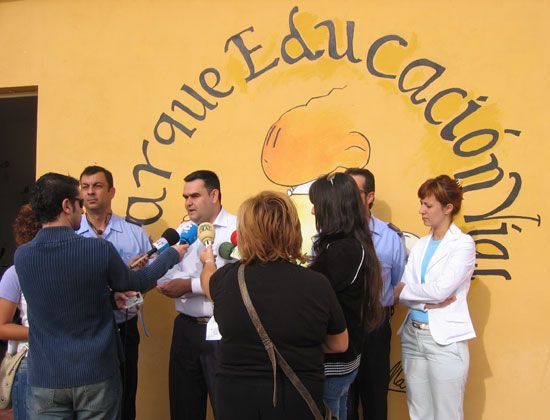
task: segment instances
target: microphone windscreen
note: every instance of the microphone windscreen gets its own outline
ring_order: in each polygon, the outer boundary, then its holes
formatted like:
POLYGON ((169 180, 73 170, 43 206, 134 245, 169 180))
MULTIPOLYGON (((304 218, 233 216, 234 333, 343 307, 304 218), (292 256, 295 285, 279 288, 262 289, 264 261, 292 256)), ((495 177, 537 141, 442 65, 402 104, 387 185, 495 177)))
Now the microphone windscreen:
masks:
POLYGON ((238 247, 234 247, 231 253, 231 258, 234 260, 241 260, 241 256, 238 247))
POLYGON ((181 227, 181 231, 179 239, 179 244, 187 244, 191 245, 195 242, 197 238, 198 228, 196 224, 192 222, 187 222, 181 227))
POLYGON ((218 253, 219 256, 226 260, 230 260, 233 259, 231 255, 235 247, 234 247, 232 243, 228 242, 224 242, 219 246, 218 253))
POLYGON ((170 246, 174 245, 179 242, 180 236, 176 230, 172 228, 167 228, 162 235, 162 237, 166 239, 170 246))
POLYGON ((202 243, 207 245, 213 243, 215 238, 215 233, 213 224, 212 224, 208 222, 203 222, 205 223, 201 223, 198 227, 198 237, 199 239, 202 243))
POLYGON ((237 236, 237 231, 235 230, 231 235, 230 239, 231 243, 235 246, 237 246, 238 242, 236 241, 238 240, 237 236))

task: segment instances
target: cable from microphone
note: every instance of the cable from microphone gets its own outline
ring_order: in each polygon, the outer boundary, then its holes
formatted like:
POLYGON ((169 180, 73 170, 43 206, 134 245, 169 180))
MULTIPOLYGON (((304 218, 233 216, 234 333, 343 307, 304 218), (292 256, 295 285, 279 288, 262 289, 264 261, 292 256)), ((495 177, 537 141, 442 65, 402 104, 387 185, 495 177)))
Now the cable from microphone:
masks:
POLYGON ((198 227, 198 239, 206 246, 211 246, 214 242, 215 237, 215 233, 213 224, 208 222, 203 222, 205 223, 201 223, 198 227))
POLYGON ((192 245, 197 239, 198 232, 198 228, 196 224, 192 222, 186 222, 177 229, 180 230, 179 243, 184 244, 192 245))
POLYGON ((145 259, 151 256, 155 253, 159 253, 159 254, 169 247, 178 243, 180 236, 176 230, 172 228, 167 228, 164 232, 161 237, 157 241, 152 244, 152 248, 145 254, 140 258, 132 263, 130 266, 131 270, 136 267, 145 259))

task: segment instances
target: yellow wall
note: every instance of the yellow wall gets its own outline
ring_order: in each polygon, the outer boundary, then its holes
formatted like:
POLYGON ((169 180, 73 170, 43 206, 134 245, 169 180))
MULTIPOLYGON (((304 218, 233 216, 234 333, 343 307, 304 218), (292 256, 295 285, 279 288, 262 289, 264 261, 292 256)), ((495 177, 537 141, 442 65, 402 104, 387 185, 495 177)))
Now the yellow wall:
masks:
MULTIPOLYGON (((92 1, 20 1, 0 1, 0 87, 38 85, 38 173, 57 171, 77 176, 85 165, 96 163, 112 169, 117 187, 115 211, 125 214, 129 197, 158 198, 166 188, 162 218, 146 228, 154 238, 168 226, 176 226, 185 214, 181 194, 183 177, 194 169, 211 168, 221 176, 225 207, 234 213, 243 199, 264 188, 284 191, 309 181, 319 173, 353 165, 367 166, 378 176, 375 214, 418 236, 427 233, 417 214, 416 188, 424 179, 440 173, 461 174, 468 189, 502 175, 494 185, 468 192, 458 224, 468 231, 477 230, 478 252, 500 258, 480 258, 469 301, 478 338, 471 342, 471 366, 465 405, 467 419, 548 419, 547 401, 550 389, 550 350, 545 297, 550 295, 546 263, 549 238, 545 217, 550 205, 548 196, 547 97, 549 90, 548 28, 550 6, 541 1, 344 1, 92 1), (330 58, 327 25, 335 25, 336 53, 346 52, 346 22, 354 22, 353 57, 330 58), (201 87, 200 74, 208 68, 216 68, 220 79, 217 92, 232 90, 226 97, 214 97, 201 87), (374 55, 373 67, 397 78, 380 78, 364 62, 377 40, 390 35, 400 36, 384 44, 374 55), (243 48, 262 47, 249 54, 256 71, 268 70, 246 81, 251 72, 237 43, 226 40, 242 32, 243 48), (200 116, 204 108, 181 88, 186 84, 211 104, 203 120, 194 119, 180 106, 184 105, 200 116), (142 170, 137 187, 132 170, 145 161, 142 150, 145 138, 149 161, 169 179, 142 170), (190 137, 176 127, 173 140, 168 122, 156 126, 163 113, 196 132, 190 137), (271 126, 282 131, 275 148, 263 147, 271 126), (414 105, 409 88, 419 87, 444 68, 442 74, 414 97, 421 102, 414 105), (464 173, 492 162, 499 168, 474 176, 464 173), (468 108, 475 111, 456 125, 448 123, 468 108), (448 88, 461 88, 437 101, 430 99, 448 88), (295 36, 299 33, 310 55, 295 62, 304 52, 295 36), (294 39, 284 39, 291 34, 289 18, 295 23, 294 39), (498 141, 483 152, 478 150, 494 138, 498 141), (470 132, 489 130, 468 140, 470 132), (442 122, 430 124, 426 116, 442 122)), ((174 303, 153 292, 148 295, 144 311, 152 338, 143 338, 140 357, 139 419, 168 418, 167 363, 174 303)), ((407 418, 404 393, 390 392, 390 418, 407 418)), ((400 390, 398 339, 394 340, 392 390, 400 390)), ((130 207, 131 215, 145 219, 156 216, 155 206, 139 204, 130 207)), ((208 70, 203 85, 216 86, 215 74, 208 70)), ((306 215, 309 209, 304 196, 294 195, 306 215)), ((394 320, 395 330, 404 313, 401 309, 394 320)))

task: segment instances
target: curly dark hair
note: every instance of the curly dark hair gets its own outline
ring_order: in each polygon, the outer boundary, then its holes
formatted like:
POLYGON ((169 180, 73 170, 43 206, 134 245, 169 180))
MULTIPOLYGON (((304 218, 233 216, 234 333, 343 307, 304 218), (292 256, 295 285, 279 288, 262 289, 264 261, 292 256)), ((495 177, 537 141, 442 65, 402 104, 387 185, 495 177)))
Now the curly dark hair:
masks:
POLYGON ((32 240, 37 233, 41 229, 41 225, 37 220, 30 204, 24 204, 20 209, 13 224, 13 231, 16 244, 19 246, 32 240))

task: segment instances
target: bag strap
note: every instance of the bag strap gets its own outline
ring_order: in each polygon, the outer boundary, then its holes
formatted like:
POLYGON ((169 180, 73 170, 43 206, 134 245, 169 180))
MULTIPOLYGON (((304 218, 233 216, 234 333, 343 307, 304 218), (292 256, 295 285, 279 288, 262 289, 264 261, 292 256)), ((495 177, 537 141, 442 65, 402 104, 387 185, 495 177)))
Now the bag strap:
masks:
POLYGON ((280 353, 269 337, 261 322, 249 295, 244 276, 245 264, 240 264, 238 271, 238 282, 243 301, 252 322, 258 333, 270 359, 273 371, 273 406, 276 406, 276 381, 277 359, 281 368, 291 382, 307 404, 316 420, 324 420, 317 405, 313 399, 310 393, 284 358, 280 353))

